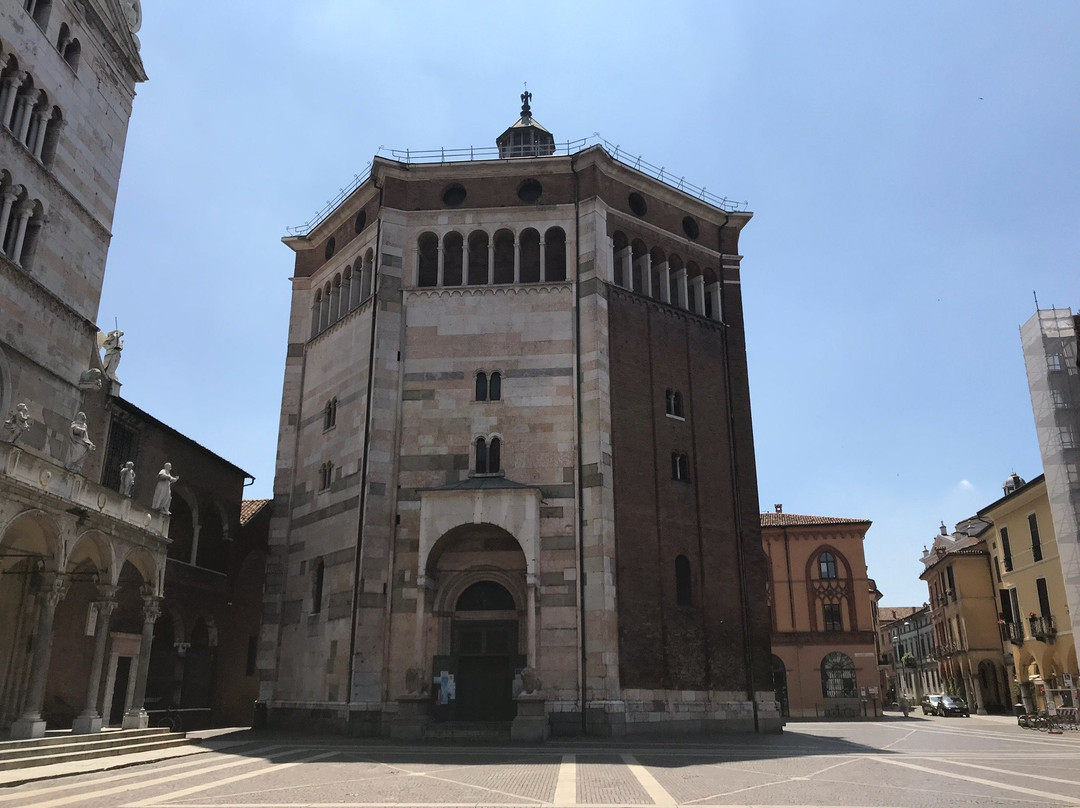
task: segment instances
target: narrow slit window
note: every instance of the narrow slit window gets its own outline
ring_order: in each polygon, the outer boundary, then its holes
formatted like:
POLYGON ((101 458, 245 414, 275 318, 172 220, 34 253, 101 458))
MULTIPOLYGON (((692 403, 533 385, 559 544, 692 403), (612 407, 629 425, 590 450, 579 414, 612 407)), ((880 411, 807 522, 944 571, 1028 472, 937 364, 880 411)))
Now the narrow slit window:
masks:
POLYGON ((475 445, 475 473, 480 474, 484 474, 488 473, 488 449, 486 440, 481 437, 476 440, 475 445))
POLYGON ((488 398, 488 383, 487 374, 483 372, 476 373, 475 390, 475 401, 486 401, 488 398))

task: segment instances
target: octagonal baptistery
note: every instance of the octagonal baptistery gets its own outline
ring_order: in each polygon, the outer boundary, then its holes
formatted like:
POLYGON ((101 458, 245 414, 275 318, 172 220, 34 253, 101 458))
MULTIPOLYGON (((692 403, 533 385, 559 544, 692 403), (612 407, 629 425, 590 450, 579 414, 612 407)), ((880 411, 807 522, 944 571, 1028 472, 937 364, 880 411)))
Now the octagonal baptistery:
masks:
POLYGON ((424 163, 375 158, 369 176, 305 234, 283 239, 296 252, 259 669, 270 725, 416 738, 452 733, 474 722, 519 739, 581 733, 611 735, 646 731, 779 730, 780 721, 771 687, 765 560, 761 543, 739 277, 738 235, 752 214, 721 209, 622 163, 600 144, 558 154, 551 135, 531 118, 527 104, 489 158, 424 163))

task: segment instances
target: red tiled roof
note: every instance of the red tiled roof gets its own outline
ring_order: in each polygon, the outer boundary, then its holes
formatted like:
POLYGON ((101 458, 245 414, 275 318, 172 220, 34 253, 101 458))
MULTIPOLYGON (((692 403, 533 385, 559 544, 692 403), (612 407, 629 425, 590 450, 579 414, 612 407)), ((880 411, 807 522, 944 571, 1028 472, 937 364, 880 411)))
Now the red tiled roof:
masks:
POLYGON ((251 499, 242 501, 241 506, 240 521, 241 525, 247 524, 260 510, 272 501, 269 499, 251 499))
POLYGON ((909 617, 923 608, 922 606, 915 607, 903 606, 901 607, 879 607, 878 611, 879 615, 879 624, 884 625, 902 619, 909 617))
POLYGON ((770 512, 761 513, 761 527, 782 527, 849 524, 871 524, 870 520, 854 518, 831 517, 770 512))

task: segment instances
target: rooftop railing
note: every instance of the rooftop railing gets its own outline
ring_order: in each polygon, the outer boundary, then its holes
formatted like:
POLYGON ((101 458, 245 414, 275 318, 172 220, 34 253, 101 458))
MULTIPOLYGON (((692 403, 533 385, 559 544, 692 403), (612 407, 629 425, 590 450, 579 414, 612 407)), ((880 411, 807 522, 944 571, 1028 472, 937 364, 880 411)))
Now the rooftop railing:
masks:
MULTIPOLYGON (((601 146, 612 158, 669 186, 727 212, 744 212, 749 204, 745 201, 740 202, 709 192, 704 186, 700 187, 662 166, 657 166, 645 160, 640 154, 635 155, 608 141, 597 132, 589 137, 555 143, 554 156, 570 156, 595 145, 601 146)), ((392 149, 380 146, 377 153, 406 164, 466 162, 492 160, 513 161, 520 157, 500 157, 498 146, 475 147, 429 150, 392 149)), ((373 163, 369 164, 359 173, 309 221, 301 225, 286 229, 289 236, 304 236, 316 227, 369 177, 373 163)))

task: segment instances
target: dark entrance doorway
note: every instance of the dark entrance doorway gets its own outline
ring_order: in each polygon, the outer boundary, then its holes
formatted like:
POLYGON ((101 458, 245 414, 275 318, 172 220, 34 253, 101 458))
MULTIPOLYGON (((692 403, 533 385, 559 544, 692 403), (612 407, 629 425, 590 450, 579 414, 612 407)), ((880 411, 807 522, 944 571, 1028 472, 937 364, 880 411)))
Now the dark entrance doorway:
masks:
POLYGON ((772 681, 775 692, 775 698, 779 704, 781 715, 786 718, 790 717, 790 713, 787 686, 787 674, 785 662, 777 656, 773 654, 772 659, 772 681))
POLYGON ((117 726, 122 723, 125 712, 128 687, 132 657, 118 656, 109 720, 109 726, 117 726))
POLYGON ((510 721, 514 716, 513 683, 515 672, 525 665, 525 660, 518 652, 518 612, 512 596, 503 586, 492 581, 481 581, 470 586, 458 597, 452 624, 450 658, 436 658, 436 671, 441 670, 440 660, 454 673, 453 696, 440 711, 446 718, 462 721, 510 721))

